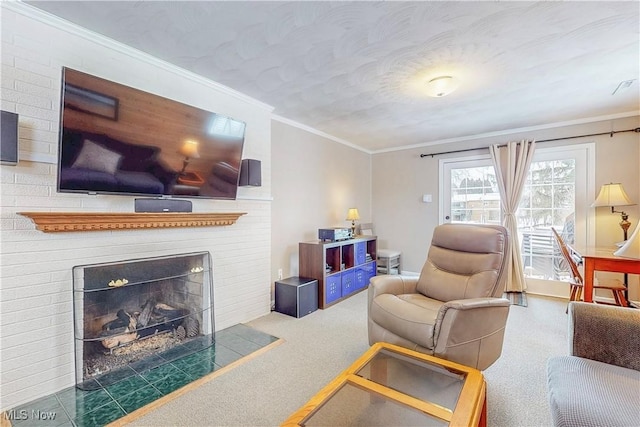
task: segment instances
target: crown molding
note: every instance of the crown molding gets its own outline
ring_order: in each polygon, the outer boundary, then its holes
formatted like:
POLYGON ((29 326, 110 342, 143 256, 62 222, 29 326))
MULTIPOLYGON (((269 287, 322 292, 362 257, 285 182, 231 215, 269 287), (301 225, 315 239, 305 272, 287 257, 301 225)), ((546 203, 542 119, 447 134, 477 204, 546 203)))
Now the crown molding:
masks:
POLYGON ((369 154, 373 154, 373 151, 369 150, 343 139, 334 136, 314 128, 284 117, 278 115, 272 114, 272 119, 279 122, 292 126, 316 135, 333 141, 363 152, 369 154))
POLYGON ((500 131, 479 134, 433 141, 422 143, 372 151, 372 154, 378 154, 420 148, 449 143, 461 142, 492 137, 501 136, 525 132, 530 132, 568 126, 620 119, 629 117, 640 116, 640 110, 608 115, 579 119, 574 120, 527 127, 517 128, 500 131))

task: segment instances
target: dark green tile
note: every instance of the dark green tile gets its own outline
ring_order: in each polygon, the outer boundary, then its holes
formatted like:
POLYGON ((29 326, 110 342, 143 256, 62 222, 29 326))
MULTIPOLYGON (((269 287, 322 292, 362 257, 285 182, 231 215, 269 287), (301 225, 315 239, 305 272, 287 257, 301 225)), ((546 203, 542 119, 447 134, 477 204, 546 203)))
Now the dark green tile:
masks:
POLYGON ((128 378, 112 385, 106 387, 107 392, 117 401, 120 396, 125 396, 135 391, 144 387, 148 386, 150 384, 142 377, 138 375, 128 378))
POLYGON ((94 379, 90 379, 77 384, 77 387, 85 391, 92 391, 99 390, 103 388, 101 384, 94 379))
POLYGON ((190 375, 175 368, 175 372, 168 376, 163 377, 152 383, 153 386, 157 389, 163 394, 169 394, 174 391, 177 390, 194 381, 194 380, 190 375))
POLYGON ((139 373, 152 369, 156 367, 161 366, 167 363, 168 361, 158 355, 153 355, 136 362, 130 363, 129 367, 139 373))
POLYGON ((237 335, 242 333, 247 327, 246 325, 241 324, 237 324, 218 332, 225 333, 232 333, 237 335))
POLYGON ((215 365, 213 361, 208 360, 206 361, 201 361, 200 363, 191 365, 184 368, 181 370, 190 375, 193 379, 197 379, 215 371, 221 367, 215 365))
POLYGON ((214 345, 214 337, 211 335, 207 335, 205 336, 197 337, 188 342, 182 344, 184 347, 194 351, 202 350, 211 346, 214 345))
POLYGON ((215 345, 204 350, 200 350, 197 354, 203 359, 201 360, 213 360, 215 357, 216 351, 216 347, 215 345))
POLYGON ((226 331, 222 331, 216 334, 216 345, 220 344, 233 350, 234 351, 243 355, 247 355, 263 347, 238 335, 231 333, 223 333, 226 331))
POLYGON ((59 402, 54 395, 50 395, 33 401, 15 408, 15 412, 19 413, 26 410, 30 415, 32 410, 40 411, 44 412, 47 411, 52 410, 60 406, 59 402))
POLYGON ((159 367, 146 371, 141 374, 149 383, 153 383, 176 373, 182 372, 177 368, 171 364, 166 364, 159 367))
POLYGON ((139 389, 129 395, 118 398, 117 401, 124 410, 128 413, 130 413, 163 396, 158 390, 151 385, 139 389))
POLYGON ((222 367, 226 366, 244 357, 240 354, 222 345, 216 345, 215 354, 212 360, 218 365, 222 367))
POLYGON ((26 419, 22 420, 12 420, 12 426, 17 427, 52 427, 71 426, 72 424, 70 419, 60 406, 56 411, 56 409, 48 411, 39 411, 36 409, 30 410, 26 413, 24 413, 26 419))
POLYGON ((62 406, 55 395, 50 395, 13 409, 7 416, 11 418, 12 425, 15 427, 24 427, 36 425, 46 427, 55 427, 60 426, 70 421, 62 406))
POLYGON ((86 413, 93 411, 98 408, 113 402, 113 400, 105 390, 103 389, 96 391, 84 391, 73 387, 57 393, 57 396, 60 402, 64 407, 67 413, 73 418, 79 417, 86 413))
POLYGON ((96 410, 79 415, 73 420, 77 427, 84 427, 103 426, 124 416, 126 414, 114 400, 112 402, 97 409, 96 410))
POLYGON ((208 361, 209 358, 207 354, 201 353, 195 353, 188 356, 179 359, 172 362, 171 364, 179 369, 184 370, 194 365, 198 365, 204 362, 208 361))
POLYGON ((278 338, 257 330, 250 327, 242 324, 238 324, 227 329, 228 331, 237 335, 247 340, 257 344, 261 346, 265 346, 274 342, 278 340, 278 338))
POLYGON ((187 356, 194 351, 190 349, 181 345, 172 348, 159 354, 163 358, 169 361, 177 360, 178 359, 187 356))
POLYGON ((127 366, 127 367, 122 368, 115 370, 96 379, 103 387, 107 387, 137 374, 135 371, 127 366))

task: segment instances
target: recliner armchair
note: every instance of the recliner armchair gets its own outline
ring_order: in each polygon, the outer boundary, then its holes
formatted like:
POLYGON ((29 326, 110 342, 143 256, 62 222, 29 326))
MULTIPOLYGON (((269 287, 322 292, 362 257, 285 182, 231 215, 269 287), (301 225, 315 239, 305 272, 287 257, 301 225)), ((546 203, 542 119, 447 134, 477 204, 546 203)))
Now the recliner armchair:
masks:
POLYGON ((510 241, 507 229, 501 226, 466 224, 444 224, 435 228, 427 259, 419 277, 385 275, 372 277, 368 291, 368 333, 370 346, 376 342, 387 342, 484 370, 497 360, 501 353, 510 301, 502 297, 506 281, 506 260, 510 241))

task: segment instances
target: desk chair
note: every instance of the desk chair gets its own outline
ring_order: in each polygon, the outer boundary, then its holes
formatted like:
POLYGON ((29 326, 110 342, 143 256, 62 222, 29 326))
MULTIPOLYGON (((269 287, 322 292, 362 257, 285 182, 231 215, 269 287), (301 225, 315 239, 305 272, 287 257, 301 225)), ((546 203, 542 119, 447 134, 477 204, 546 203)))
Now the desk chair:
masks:
MULTIPOLYGON (((376 258, 377 272, 384 274, 401 274, 401 252, 393 249, 385 249, 377 248, 376 253, 376 258)), ((360 235, 374 235, 373 230, 373 223, 360 223, 360 235)))
MULTIPOLYGON (((565 242, 555 229, 552 227, 553 234, 564 258, 570 269, 571 276, 569 280, 570 286, 570 296, 569 301, 580 301, 582 296, 583 284, 583 279, 578 267, 578 265, 565 242)), ((593 284, 594 291, 597 289, 606 289, 612 292, 615 303, 615 305, 624 307, 628 306, 624 293, 626 288, 623 282, 617 279, 609 279, 607 280, 598 280, 593 284)))

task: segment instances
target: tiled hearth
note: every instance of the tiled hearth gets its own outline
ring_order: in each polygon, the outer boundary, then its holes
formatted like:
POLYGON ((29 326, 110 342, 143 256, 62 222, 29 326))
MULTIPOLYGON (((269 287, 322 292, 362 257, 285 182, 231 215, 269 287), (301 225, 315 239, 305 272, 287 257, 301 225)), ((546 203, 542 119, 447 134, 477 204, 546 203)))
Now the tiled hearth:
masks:
POLYGON ((215 333, 215 342, 212 346, 203 336, 201 350, 193 352, 199 341, 195 340, 185 344, 185 348, 175 347, 164 359, 160 354, 130 365, 131 370, 127 375, 118 370, 118 376, 101 376, 97 390, 86 391, 71 387, 8 411, 3 415, 10 419, 13 426, 19 427, 36 426, 103 426, 137 410, 148 404, 224 367, 278 340, 279 339, 244 325, 237 325, 215 333), (187 356, 180 356, 182 350, 187 356))

